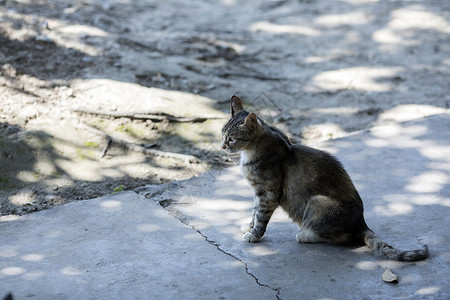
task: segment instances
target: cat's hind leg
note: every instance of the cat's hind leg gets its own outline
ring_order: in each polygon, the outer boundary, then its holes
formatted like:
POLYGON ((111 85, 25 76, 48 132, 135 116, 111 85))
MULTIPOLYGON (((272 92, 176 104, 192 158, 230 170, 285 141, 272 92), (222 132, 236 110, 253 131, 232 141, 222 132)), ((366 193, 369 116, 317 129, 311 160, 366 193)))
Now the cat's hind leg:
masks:
POLYGON ((309 229, 301 228, 299 233, 297 233, 296 238, 297 242, 302 243, 318 243, 327 242, 311 230, 309 229))
POLYGON ((336 201, 326 196, 319 195, 311 198, 305 208, 300 225, 301 232, 296 237, 297 241, 304 243, 314 243, 325 242, 338 244, 351 242, 352 235, 348 230, 352 228, 346 221, 358 215, 351 210, 346 210, 336 201))
POLYGON ((309 199, 306 205, 301 219, 301 223, 299 223, 300 231, 296 236, 297 242, 302 243, 313 243, 328 242, 324 237, 323 233, 327 231, 327 220, 329 217, 330 212, 334 210, 335 203, 329 198, 324 196, 314 196, 309 199))

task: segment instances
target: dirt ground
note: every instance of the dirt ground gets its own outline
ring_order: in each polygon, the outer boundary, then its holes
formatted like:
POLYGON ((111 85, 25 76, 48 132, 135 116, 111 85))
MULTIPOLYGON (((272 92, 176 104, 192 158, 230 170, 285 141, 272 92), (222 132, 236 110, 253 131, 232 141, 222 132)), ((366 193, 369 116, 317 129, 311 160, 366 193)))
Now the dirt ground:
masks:
POLYGON ((285 130, 293 140, 310 144, 323 140, 340 137, 386 122, 400 122, 443 112, 450 107, 450 2, 446 0, 411 1, 346 0, 337 1, 319 0, 254 1, 220 0, 167 1, 81 0, 0 0, 0 215, 18 215, 81 199, 87 199, 148 184, 157 184, 191 177, 212 168, 223 168, 236 160, 219 151, 220 130, 228 115, 230 95, 236 94, 244 100, 246 106, 285 130))

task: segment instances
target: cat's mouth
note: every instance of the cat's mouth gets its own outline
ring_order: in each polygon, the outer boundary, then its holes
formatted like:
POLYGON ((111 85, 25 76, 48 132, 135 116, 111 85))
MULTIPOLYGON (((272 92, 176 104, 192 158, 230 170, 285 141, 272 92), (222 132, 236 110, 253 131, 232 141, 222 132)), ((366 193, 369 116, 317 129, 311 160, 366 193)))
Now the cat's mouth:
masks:
POLYGON ((238 150, 231 149, 227 146, 226 145, 222 145, 221 148, 223 151, 229 154, 236 153, 237 151, 238 150))
POLYGON ((237 151, 234 151, 228 148, 222 148, 223 151, 229 154, 234 153, 237 151))

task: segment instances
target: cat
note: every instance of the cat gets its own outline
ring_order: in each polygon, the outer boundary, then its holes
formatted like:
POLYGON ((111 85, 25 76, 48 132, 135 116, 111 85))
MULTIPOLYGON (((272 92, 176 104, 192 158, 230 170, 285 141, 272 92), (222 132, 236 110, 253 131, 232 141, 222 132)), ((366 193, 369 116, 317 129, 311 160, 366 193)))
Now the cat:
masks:
POLYGON ((268 223, 275 209, 280 206, 286 211, 290 218, 300 226, 300 231, 296 236, 296 240, 301 243, 309 243, 326 242, 336 244, 366 244, 376 255, 383 255, 396 261, 418 261, 428 258, 428 248, 425 244, 422 249, 404 251, 397 249, 381 240, 366 224, 363 214, 363 203, 351 179, 339 161, 329 153, 299 144, 292 144, 282 131, 267 124, 254 113, 244 110, 242 102, 237 96, 233 96, 230 101, 231 117, 222 130, 222 149, 230 153, 241 152, 240 164, 241 172, 255 192, 254 208, 251 223, 241 229, 244 233, 243 239, 248 242, 258 242, 264 234, 268 223))

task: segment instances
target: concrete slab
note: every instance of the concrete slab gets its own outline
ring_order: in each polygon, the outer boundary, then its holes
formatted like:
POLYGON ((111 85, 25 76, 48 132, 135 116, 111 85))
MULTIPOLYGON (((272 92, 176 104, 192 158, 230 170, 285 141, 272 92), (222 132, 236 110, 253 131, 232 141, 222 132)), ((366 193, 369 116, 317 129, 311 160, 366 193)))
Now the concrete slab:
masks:
POLYGON ((281 210, 277 210, 262 241, 256 244, 243 242, 239 227, 250 219, 252 192, 236 167, 220 172, 214 172, 183 182, 166 186, 166 190, 155 191, 154 186, 139 191, 165 204, 170 211, 184 222, 195 228, 225 252, 245 262, 248 267, 248 272, 254 275, 260 283, 277 290, 280 299, 410 299, 415 298, 450 299, 449 269, 450 253, 450 114, 442 114, 406 123, 385 125, 345 138, 331 141, 316 146, 334 153, 341 160, 356 184, 365 204, 365 214, 367 222, 372 229, 388 242, 401 249, 413 249, 427 243, 431 254, 430 258, 422 262, 408 263, 395 262, 370 254, 367 247, 356 248, 319 244, 299 244, 294 240, 298 229, 281 210), (381 275, 387 266, 400 276, 399 283, 395 285, 382 282, 381 275))
POLYGON ((274 299, 277 292, 267 287, 259 285, 253 277, 246 272, 244 263, 220 251, 197 232, 171 216, 155 202, 147 199, 133 192, 126 192, 101 198, 73 203, 68 205, 24 216, 16 220, 0 222, 0 299, 9 292, 13 293, 15 299, 235 299, 239 298, 252 299, 274 299))

